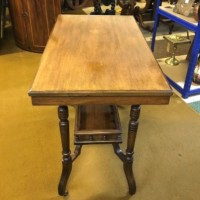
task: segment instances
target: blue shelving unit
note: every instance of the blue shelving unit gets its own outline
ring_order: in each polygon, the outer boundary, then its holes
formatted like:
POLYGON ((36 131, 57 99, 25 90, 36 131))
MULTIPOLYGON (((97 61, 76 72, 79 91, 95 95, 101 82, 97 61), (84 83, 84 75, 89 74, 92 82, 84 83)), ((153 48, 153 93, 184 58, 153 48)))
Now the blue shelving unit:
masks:
POLYGON ((159 17, 162 16, 167 18, 183 26, 187 29, 190 30, 195 33, 193 43, 189 60, 188 67, 185 79, 184 86, 182 87, 176 83, 176 82, 166 75, 167 78, 171 86, 175 88, 178 92, 180 92, 183 98, 187 98, 192 95, 199 94, 200 94, 200 88, 196 89, 191 89, 192 81, 195 67, 197 62, 198 56, 200 49, 200 22, 196 23, 195 22, 193 18, 183 16, 179 14, 173 12, 172 6, 161 6, 161 0, 157 0, 157 1, 154 26, 153 31, 151 47, 152 51, 154 51, 155 40, 159 21, 159 17))

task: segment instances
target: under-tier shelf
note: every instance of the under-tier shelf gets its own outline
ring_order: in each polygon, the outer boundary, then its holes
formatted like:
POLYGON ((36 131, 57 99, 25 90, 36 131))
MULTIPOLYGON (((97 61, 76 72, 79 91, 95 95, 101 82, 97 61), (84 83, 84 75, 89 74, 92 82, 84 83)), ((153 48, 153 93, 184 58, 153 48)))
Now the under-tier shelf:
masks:
POLYGON ((121 143, 122 139, 121 134, 122 134, 120 121, 118 111, 116 106, 110 105, 83 105, 77 107, 76 117, 75 130, 75 139, 74 143, 77 144, 94 144, 101 143, 99 144, 110 143, 121 143))

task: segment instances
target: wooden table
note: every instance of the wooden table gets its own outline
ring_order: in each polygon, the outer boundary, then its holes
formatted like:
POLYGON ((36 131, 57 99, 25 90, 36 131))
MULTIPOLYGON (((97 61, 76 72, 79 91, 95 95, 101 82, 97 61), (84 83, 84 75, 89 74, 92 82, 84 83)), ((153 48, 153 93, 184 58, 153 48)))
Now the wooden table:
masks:
MULTIPOLYGON (((140 105, 144 104, 149 105, 168 104, 172 91, 164 77, 160 68, 148 46, 135 21, 132 16, 108 16, 74 15, 60 15, 53 30, 44 53, 42 57, 39 69, 29 94, 31 97, 33 105, 57 105, 60 122, 60 128, 63 152, 63 168, 58 190, 60 195, 66 195, 65 189, 72 167, 72 162, 80 153, 82 144, 111 143, 113 145, 115 152, 123 162, 125 173, 129 187, 129 193, 134 194, 136 190, 135 182, 132 169, 134 145, 137 131, 140 109, 140 105), (79 129, 81 115, 86 126, 89 124, 86 119, 88 113, 86 111, 95 109, 95 117, 90 117, 91 121, 98 116, 98 112, 105 108, 106 113, 109 105, 131 105, 126 154, 119 147, 120 139, 120 125, 113 126, 111 131, 106 128, 100 129, 98 120, 97 123, 97 130, 93 127, 89 130, 84 130, 78 135, 80 130, 77 131, 77 126, 79 129), (69 142, 69 132, 68 109, 67 105, 75 105, 82 108, 81 114, 79 114, 75 130, 75 144, 77 144, 74 154, 71 154, 69 142), (97 136, 93 135, 93 130, 97 133, 97 136), (116 133, 116 138, 112 137, 116 133), (112 130, 113 127, 118 130, 112 130), (103 135, 103 139, 99 138, 103 135)), ((106 123, 109 118, 107 114, 102 111, 106 123)), ((118 123, 118 116, 115 111, 114 121, 118 123)), ((113 106, 111 112, 118 110, 113 106)))

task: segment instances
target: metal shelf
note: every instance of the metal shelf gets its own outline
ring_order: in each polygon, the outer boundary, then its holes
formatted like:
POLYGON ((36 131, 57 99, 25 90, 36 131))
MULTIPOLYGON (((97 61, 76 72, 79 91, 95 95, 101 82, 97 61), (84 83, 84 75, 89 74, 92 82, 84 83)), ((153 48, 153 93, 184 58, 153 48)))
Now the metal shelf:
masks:
POLYGON ((166 73, 166 76, 171 86, 175 88, 176 90, 180 92, 183 98, 187 98, 192 95, 199 94, 200 94, 200 88, 195 89, 192 87, 192 80, 194 72, 195 67, 197 62, 198 56, 200 49, 200 22, 196 23, 193 17, 186 17, 182 15, 173 12, 173 7, 172 5, 166 6, 161 6, 161 0, 157 1, 156 9, 154 26, 153 31, 151 47, 152 51, 154 51, 155 40, 160 16, 163 16, 177 23, 194 32, 195 34, 194 39, 192 45, 189 62, 188 63, 188 67, 186 71, 185 79, 182 88, 173 78, 169 77, 166 73))

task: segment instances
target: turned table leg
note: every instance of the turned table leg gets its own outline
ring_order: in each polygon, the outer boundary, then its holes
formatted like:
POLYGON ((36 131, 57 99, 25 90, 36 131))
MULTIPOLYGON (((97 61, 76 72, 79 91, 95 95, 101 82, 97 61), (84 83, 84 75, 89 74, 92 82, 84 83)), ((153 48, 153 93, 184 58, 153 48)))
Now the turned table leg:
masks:
POLYGON ((60 120, 59 124, 61 137, 62 147, 63 151, 62 152, 63 161, 62 159, 62 172, 58 188, 58 193, 63 196, 67 195, 66 188, 67 182, 71 172, 72 166, 72 159, 70 149, 70 143, 69 130, 68 111, 68 107, 66 106, 59 106, 58 109, 58 116, 60 120))
MULTIPOLYGON (((72 163, 77 157, 80 154, 82 145, 77 145, 75 151, 73 155, 71 155, 70 146, 69 128, 68 113, 68 107, 66 106, 59 106, 58 109, 58 114, 60 121, 59 123, 61 136, 62 146, 63 151, 62 153, 63 157, 62 166, 63 164, 62 172, 58 188, 58 193, 63 196, 67 195, 66 188, 67 182, 71 172, 72 168, 72 163)), ((137 131, 138 126, 138 122, 140 111, 140 106, 138 105, 132 105, 131 107, 128 134, 127 145, 126 154, 124 154, 120 148, 118 143, 113 143, 114 151, 123 162, 124 170, 128 184, 129 188, 129 194, 133 195, 136 191, 136 186, 133 171, 132 169, 133 161, 134 148, 137 131)))
POLYGON ((134 148, 137 131, 138 125, 139 124, 138 122, 140 111, 140 106, 138 105, 132 105, 131 108, 130 113, 130 117, 128 133, 127 146, 125 158, 123 166, 124 166, 124 170, 127 180, 129 188, 129 194, 133 195, 136 191, 136 185, 132 168, 133 160, 134 148))

